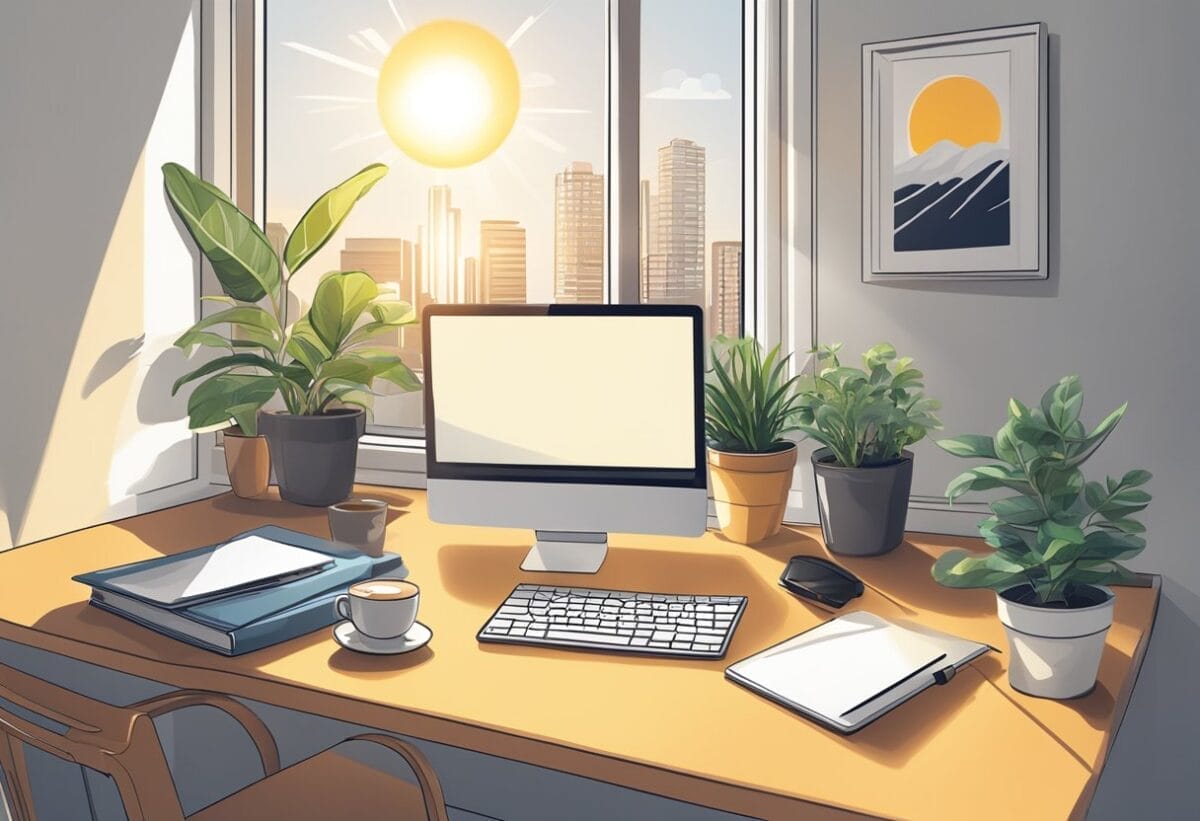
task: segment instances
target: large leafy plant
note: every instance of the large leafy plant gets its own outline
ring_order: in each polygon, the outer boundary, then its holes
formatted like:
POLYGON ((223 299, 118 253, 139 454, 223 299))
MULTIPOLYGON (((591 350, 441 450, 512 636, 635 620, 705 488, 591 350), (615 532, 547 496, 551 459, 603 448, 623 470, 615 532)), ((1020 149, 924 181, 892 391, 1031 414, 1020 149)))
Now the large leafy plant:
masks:
POLYGON ((939 446, 956 456, 990 459, 994 462, 969 470, 951 481, 945 492, 952 502, 967 492, 1005 488, 1018 493, 989 503, 993 515, 981 522, 979 531, 993 552, 982 556, 955 549, 940 557, 931 569, 935 580, 947 586, 965 588, 990 588, 1000 591, 1028 584, 1027 603, 1045 606, 1072 606, 1080 586, 1130 582, 1133 575, 1118 563, 1137 555, 1145 548, 1144 526, 1134 518, 1152 499, 1142 488, 1152 477, 1146 470, 1131 470, 1119 479, 1108 477, 1105 482, 1085 481, 1081 468, 1110 435, 1127 410, 1122 404, 1089 433, 1079 418, 1084 397, 1078 376, 1067 376, 1045 392, 1038 407, 1030 408, 1015 399, 1009 400, 1007 422, 994 436, 966 435, 939 441, 939 446))
POLYGON ((923 438, 930 429, 942 427, 935 413, 941 404, 923 395, 923 373, 912 366, 911 357, 898 358, 894 346, 884 343, 873 347, 863 354, 864 369, 843 366, 838 357, 841 344, 819 347, 813 351, 817 359, 817 374, 805 378, 801 385, 797 427, 810 438, 829 449, 840 467, 855 467, 885 464, 900 458, 903 449, 923 438))
POLYGON ((719 336, 711 346, 709 377, 705 383, 706 437, 709 445, 717 450, 747 453, 766 453, 785 449, 791 444, 783 437, 797 429, 794 422, 797 398, 794 390, 798 377, 787 378, 789 356, 780 357, 780 346, 773 348, 764 359, 758 342, 750 337, 735 339, 719 336))
POLYGON ((303 215, 283 246, 282 260, 255 222, 240 211, 224 193, 174 162, 163 165, 164 183, 169 201, 215 273, 224 294, 202 297, 228 306, 194 324, 174 344, 189 353, 200 347, 222 349, 222 353, 176 380, 172 394, 191 381, 205 379, 195 387, 188 401, 189 425, 194 429, 226 426, 232 418, 248 436, 257 433, 257 411, 278 393, 289 413, 308 416, 325 412, 334 402, 371 409, 373 380, 383 379, 407 390, 420 389, 420 382, 398 355, 398 349, 372 344, 376 337, 417 320, 409 304, 382 298, 374 281, 362 271, 332 272, 320 279, 310 309, 289 326, 288 301, 290 280, 332 237, 358 201, 387 173, 386 165, 372 164, 321 195, 303 215))

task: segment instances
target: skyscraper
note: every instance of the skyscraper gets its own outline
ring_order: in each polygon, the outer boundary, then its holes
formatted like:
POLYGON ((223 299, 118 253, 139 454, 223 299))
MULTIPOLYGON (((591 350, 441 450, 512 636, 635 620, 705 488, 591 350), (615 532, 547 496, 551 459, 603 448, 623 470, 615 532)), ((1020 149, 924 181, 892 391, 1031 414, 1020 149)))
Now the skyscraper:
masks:
POLYGON ((657 229, 657 250, 643 264, 642 296, 646 302, 705 304, 705 149, 690 140, 675 138, 659 149, 658 162, 657 229))
POLYGON ((650 179, 641 179, 639 189, 639 233, 640 247, 639 258, 643 258, 658 252, 657 242, 658 222, 658 197, 652 193, 650 179))
POLYGON ((282 223, 274 222, 267 222, 265 230, 265 234, 268 241, 282 262, 284 248, 289 234, 288 229, 282 223))
POLYGON ((451 303, 460 301, 461 285, 459 281, 460 209, 451 208, 451 191, 448 185, 434 185, 428 190, 427 221, 422 239, 423 253, 423 263, 422 278, 424 287, 434 301, 441 303, 451 303))
POLYGON ((741 336, 741 291, 743 256, 742 243, 738 241, 718 241, 712 243, 711 264, 706 314, 707 331, 710 337, 720 334, 732 337, 741 336))
POLYGON ((526 304, 527 295, 526 229, 516 220, 483 220, 480 226, 480 301, 492 304, 526 304))
POLYGON ((463 280, 464 286, 461 302, 472 304, 480 302, 480 291, 478 277, 478 269, 476 257, 466 257, 463 261, 463 280))
POLYGON ((590 163, 574 162, 556 176, 555 199, 555 257, 554 261, 555 297, 558 302, 573 303, 599 303, 603 300, 604 233, 604 176, 593 172, 590 163))

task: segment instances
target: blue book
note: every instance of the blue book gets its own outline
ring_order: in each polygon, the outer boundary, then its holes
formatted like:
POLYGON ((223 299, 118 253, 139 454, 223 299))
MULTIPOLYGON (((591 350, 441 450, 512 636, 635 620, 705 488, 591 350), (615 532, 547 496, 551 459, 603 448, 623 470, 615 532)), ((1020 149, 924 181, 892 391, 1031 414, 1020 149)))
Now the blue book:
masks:
POLYGON ((333 609, 334 598, 358 581, 386 574, 396 577, 404 576, 401 558, 391 553, 375 558, 310 535, 272 526, 263 526, 234 537, 228 541, 169 556, 77 576, 75 580, 93 587, 90 603, 176 639, 226 655, 238 655, 288 640, 339 621, 333 609), (246 537, 257 537, 321 554, 321 561, 313 567, 309 561, 298 562, 306 568, 262 579, 262 567, 233 582, 226 590, 164 601, 125 579, 146 579, 148 572, 169 576, 179 569, 197 565, 223 547, 246 537))

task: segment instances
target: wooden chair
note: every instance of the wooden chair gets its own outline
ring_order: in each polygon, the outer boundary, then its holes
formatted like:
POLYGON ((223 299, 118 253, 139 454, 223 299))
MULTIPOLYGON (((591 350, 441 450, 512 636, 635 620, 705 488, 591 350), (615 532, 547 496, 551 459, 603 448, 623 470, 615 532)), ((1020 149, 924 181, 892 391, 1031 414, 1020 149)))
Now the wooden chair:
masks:
POLYGON ((258 716, 238 701, 221 694, 190 690, 171 693, 122 708, 103 703, 0 664, 0 764, 14 821, 38 821, 25 753, 29 746, 112 778, 129 821, 177 821, 184 816, 152 719, 182 708, 205 705, 225 712, 243 728, 254 745, 262 765, 263 778, 188 817, 200 821, 261 818, 322 819, 345 817, 378 817, 448 821, 439 780, 423 755, 409 743, 383 734, 358 735, 282 770, 274 737, 258 716), (395 753, 410 768, 413 782, 384 773, 345 755, 342 747, 353 741, 379 745, 395 753))

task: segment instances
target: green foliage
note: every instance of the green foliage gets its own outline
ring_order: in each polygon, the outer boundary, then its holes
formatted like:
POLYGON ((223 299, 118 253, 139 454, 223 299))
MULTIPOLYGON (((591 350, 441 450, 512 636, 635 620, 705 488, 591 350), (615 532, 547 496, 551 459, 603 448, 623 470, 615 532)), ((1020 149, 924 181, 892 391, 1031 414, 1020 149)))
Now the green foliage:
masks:
POLYGON ((200 378, 188 401, 189 423, 192 429, 225 427, 233 419, 247 436, 257 434, 257 411, 278 393, 291 414, 320 414, 334 402, 371 409, 373 381, 380 378, 405 390, 419 390, 422 383, 401 360, 396 349, 367 344, 374 338, 416 321, 416 313, 408 303, 381 299, 375 282, 363 272, 330 272, 318 284, 311 309, 289 327, 286 312, 290 279, 333 235, 354 206, 387 171, 386 165, 371 165, 325 193, 309 208, 285 243, 286 275, 275 252, 253 220, 241 213, 221 191, 175 163, 162 167, 168 199, 213 268, 225 294, 203 298, 229 306, 199 321, 174 342, 189 354, 198 347, 223 349, 223 355, 206 361, 176 381, 171 393, 200 378), (269 309, 256 303, 267 300, 269 309))
POLYGON ((806 377, 800 386, 800 401, 798 405, 798 429, 830 450, 841 467, 857 467, 884 464, 898 459, 905 448, 923 438, 930 429, 942 427, 934 412, 941 406, 937 401, 924 397, 922 372, 913 367, 911 357, 898 358, 894 346, 883 342, 863 354, 864 369, 842 366, 837 355, 842 345, 822 346, 811 352, 816 354, 818 371, 815 376, 806 377))
POLYGON ((1079 419, 1083 396, 1078 376, 1067 376, 1045 392, 1038 407, 1032 409, 1013 399, 1009 401, 1007 422, 994 436, 966 435, 938 441, 939 446, 956 456, 997 460, 961 474, 950 482, 945 493, 952 502, 967 492, 1005 488, 1019 493, 990 503, 992 515, 979 524, 980 533, 993 552, 982 556, 955 549, 940 557, 931 569, 935 580, 949 587, 1004 589, 1023 584, 1032 586, 1037 604, 1069 605, 1078 586, 1128 582, 1133 575, 1118 563, 1137 555, 1145 548, 1144 526, 1132 516, 1146 508, 1151 498, 1142 488, 1152 477, 1146 470, 1131 470, 1119 479, 1085 482, 1080 466, 1101 446, 1124 415, 1126 404, 1111 413, 1090 433, 1079 419))
POLYGON ((719 336, 711 346, 711 363, 705 385, 706 437, 709 445, 717 450, 747 453, 764 453, 783 449, 789 445, 783 436, 798 429, 792 422, 798 401, 794 388, 799 377, 787 378, 788 356, 780 357, 780 346, 773 348, 765 358, 757 341, 749 337, 735 339, 719 336))

